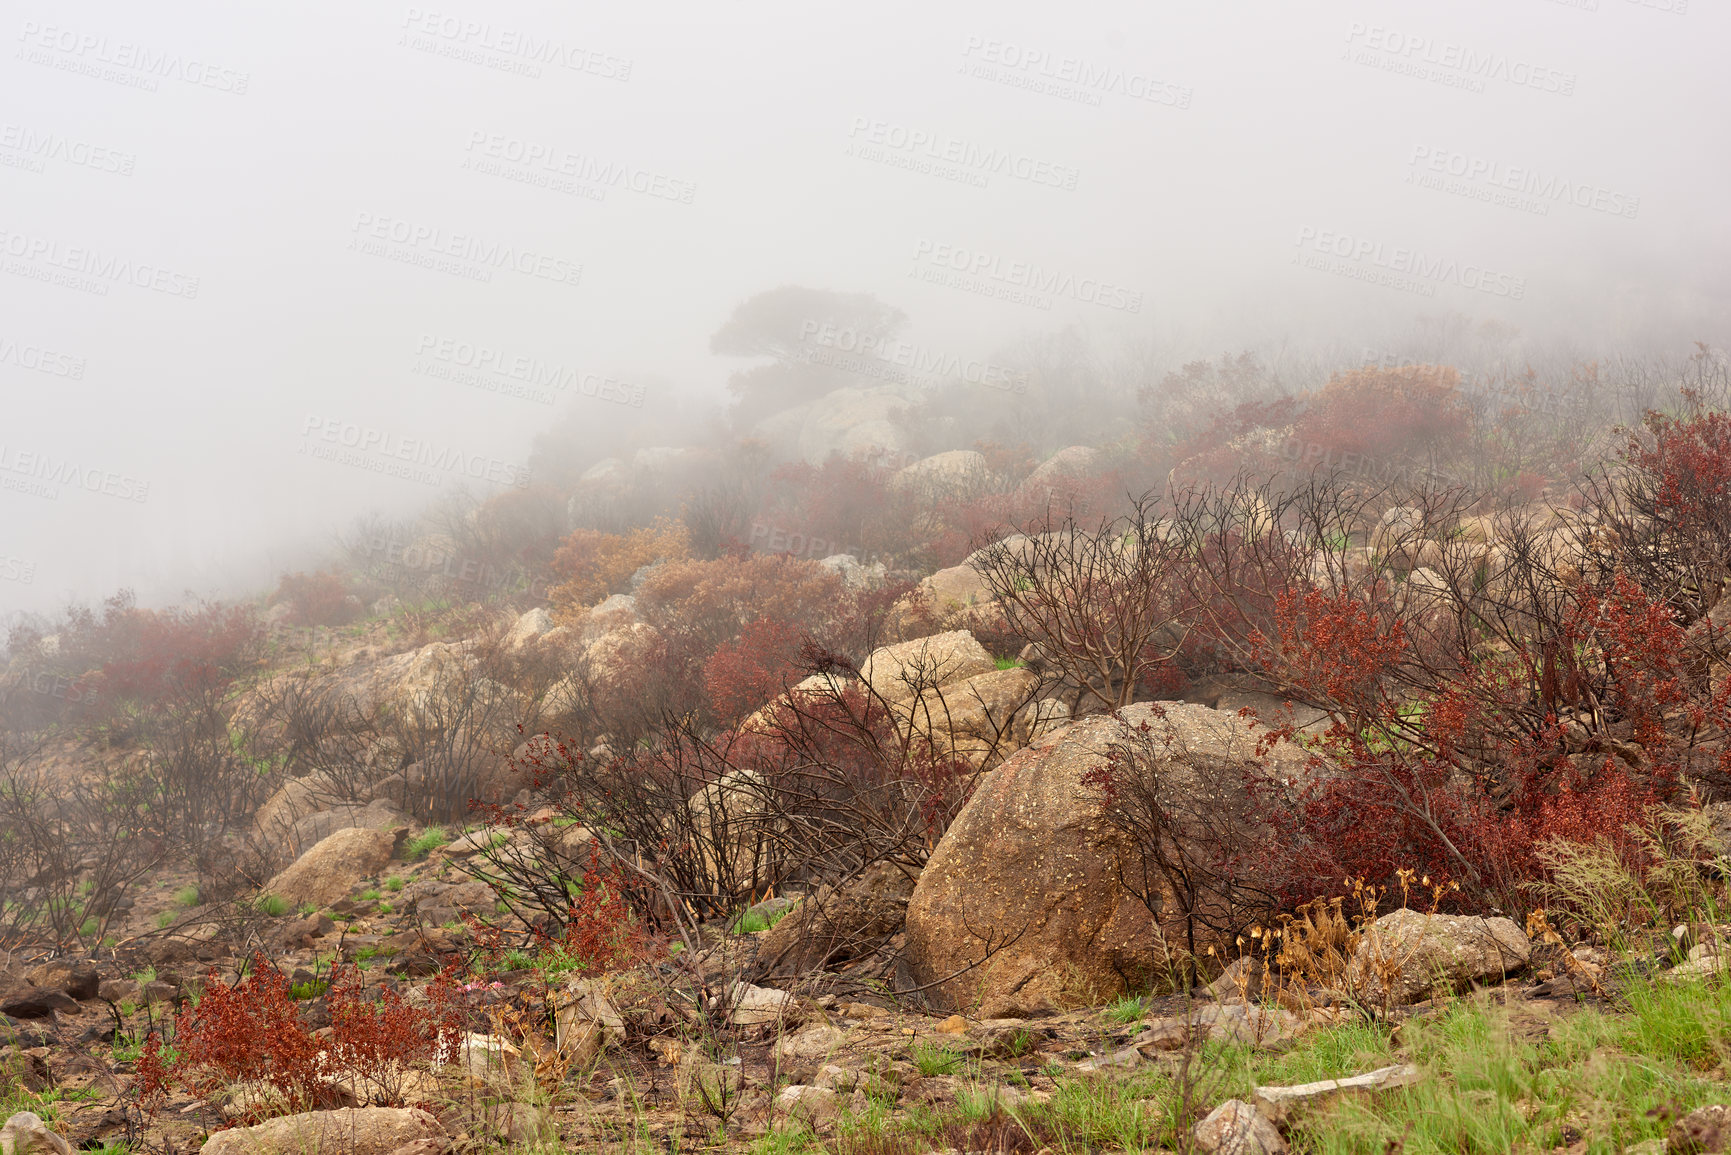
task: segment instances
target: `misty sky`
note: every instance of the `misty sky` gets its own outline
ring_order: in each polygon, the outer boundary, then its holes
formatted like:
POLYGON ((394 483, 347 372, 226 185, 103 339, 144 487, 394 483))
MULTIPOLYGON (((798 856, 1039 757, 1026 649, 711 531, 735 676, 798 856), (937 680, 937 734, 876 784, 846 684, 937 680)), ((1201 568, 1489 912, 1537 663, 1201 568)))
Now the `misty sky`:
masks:
POLYGON ((1724 211, 1731 16, 1706 0, 1460 0, 1453 3, 802 4, 728 0, 693 5, 70 3, 0 3, 0 611, 47 610, 133 585, 145 600, 263 585, 369 506, 410 511, 449 488, 448 477, 386 476, 311 453, 324 435, 364 437, 374 457, 431 446, 486 463, 470 489, 493 493, 526 464, 534 434, 564 415, 635 406, 673 431, 697 402, 719 402, 738 361, 709 354, 708 338, 742 299, 784 283, 874 294, 909 314, 909 339, 968 358, 1074 324, 1103 349, 1147 345, 1174 359, 1290 344, 1357 349, 1436 315, 1499 321, 1522 340, 1594 352, 1726 342, 1731 216, 1724 211), (557 382, 498 392, 500 364, 557 382))

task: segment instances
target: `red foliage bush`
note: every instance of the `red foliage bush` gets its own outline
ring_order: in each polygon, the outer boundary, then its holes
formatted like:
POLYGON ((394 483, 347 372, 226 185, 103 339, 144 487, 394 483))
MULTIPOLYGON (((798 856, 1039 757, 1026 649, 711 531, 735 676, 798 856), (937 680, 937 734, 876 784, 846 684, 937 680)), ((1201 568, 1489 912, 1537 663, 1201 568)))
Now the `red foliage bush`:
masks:
POLYGON ((100 622, 87 613, 78 624, 79 637, 72 643, 101 662, 92 683, 106 699, 130 699, 147 706, 159 706, 176 697, 218 689, 226 685, 256 657, 261 631, 251 608, 205 603, 194 609, 145 610, 135 607, 129 592, 109 599, 100 622))
POLYGON ((717 716, 728 722, 737 721, 770 701, 788 685, 798 669, 801 635, 789 622, 760 618, 746 626, 735 640, 719 647, 704 664, 704 685, 717 716))
MULTIPOLYGON (((441 1044, 455 1038, 456 1020, 447 982, 435 982, 429 1008, 411 1008, 392 990, 381 987, 377 1003, 366 1001, 359 970, 337 975, 328 992, 332 1028, 328 1042, 306 1028, 287 978, 258 954, 252 972, 229 987, 212 975, 197 1005, 185 1004, 175 1039, 177 1055, 165 1062, 159 1038, 152 1034, 138 1063, 141 1101, 152 1104, 177 1085, 198 1096, 211 1096, 241 1081, 264 1082, 281 1095, 292 1112, 345 1105, 344 1083, 365 1088, 373 1099, 400 1097, 403 1065, 413 1060, 433 1058, 441 1044)), ((258 1102, 250 1114, 262 1114, 267 1105, 258 1102)))
POLYGON ((655 944, 643 923, 634 914, 629 901, 632 892, 640 892, 616 862, 603 869, 599 850, 592 850, 578 899, 571 904, 565 922, 556 936, 538 932, 537 939, 575 964, 582 974, 593 976, 631 968, 651 957, 655 944))
POLYGON ((357 600, 351 600, 341 577, 337 573, 320 571, 312 574, 303 573, 283 574, 277 589, 270 599, 271 605, 284 604, 289 607, 288 623, 299 626, 341 626, 355 620, 361 612, 357 600))

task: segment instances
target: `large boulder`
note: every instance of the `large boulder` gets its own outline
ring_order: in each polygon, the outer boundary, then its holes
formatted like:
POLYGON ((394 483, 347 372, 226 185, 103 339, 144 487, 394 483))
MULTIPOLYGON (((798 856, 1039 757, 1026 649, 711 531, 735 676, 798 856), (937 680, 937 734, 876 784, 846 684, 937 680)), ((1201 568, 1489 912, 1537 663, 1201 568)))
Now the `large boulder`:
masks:
POLYGON ((894 709, 907 712, 911 733, 929 737, 936 749, 963 759, 979 770, 995 764, 1029 742, 1043 679, 1025 665, 991 671, 925 691, 917 701, 898 702, 894 709))
POLYGON ((1087 718, 1040 737, 979 778, 973 794, 935 848, 907 909, 906 938, 909 976, 942 1009, 973 1010, 989 1018, 1098 1001, 1144 986, 1189 945, 1196 923, 1227 924, 1240 912, 1227 895, 1210 888, 1220 876, 1206 876, 1188 908, 1153 886, 1143 901, 1124 880, 1160 875, 1100 812, 1100 792, 1083 776, 1103 766, 1113 745, 1139 751, 1139 765, 1151 766, 1175 810, 1205 816, 1207 822, 1174 833, 1187 855, 1217 865, 1235 855, 1234 824, 1261 831, 1255 811, 1269 800, 1249 796, 1252 781, 1277 793, 1310 772, 1311 758, 1285 741, 1258 755, 1263 729, 1251 720, 1188 703, 1138 703, 1114 714, 1087 718))
POLYGON ((877 694, 890 701, 910 699, 926 689, 943 686, 995 670, 995 660, 967 630, 956 630, 879 648, 872 653, 861 668, 861 677, 877 694))
POLYGON ((983 454, 974 450, 952 450, 924 458, 900 470, 892 479, 892 486, 897 489, 927 498, 971 496, 981 491, 990 483, 990 472, 987 460, 983 454))
POLYGON ((897 413, 910 407, 904 391, 894 385, 861 389, 841 388, 812 401, 774 414, 759 423, 754 434, 769 444, 778 456, 795 456, 812 465, 821 465, 834 455, 846 457, 863 454, 901 454, 907 450, 907 432, 894 420, 897 413))
POLYGON ((1056 504, 1062 505, 1061 499, 1074 483, 1092 473, 1100 458, 1099 450, 1087 446, 1075 445, 1059 450, 1034 469, 1024 480, 1019 488, 1019 496, 1030 498, 1051 496, 1056 504))
POLYGON ((311 1112, 275 1118, 251 1127, 239 1127, 214 1133, 202 1146, 201 1155, 388 1155, 401 1148, 421 1140, 450 1141, 446 1131, 432 1115, 414 1108, 365 1107, 311 1112))
POLYGON ((1396 1006, 1408 1004, 1436 995, 1461 991, 1476 982, 1497 982, 1524 969, 1532 956, 1531 939, 1509 918, 1426 914, 1403 907, 1380 918, 1366 930, 1348 967, 1346 979, 1350 991, 1365 1004, 1396 1006))
POLYGON ((264 886, 264 890, 285 900, 292 906, 308 904, 325 907, 347 896, 356 883, 383 870, 393 857, 399 836, 387 831, 358 828, 338 830, 320 841, 264 886))

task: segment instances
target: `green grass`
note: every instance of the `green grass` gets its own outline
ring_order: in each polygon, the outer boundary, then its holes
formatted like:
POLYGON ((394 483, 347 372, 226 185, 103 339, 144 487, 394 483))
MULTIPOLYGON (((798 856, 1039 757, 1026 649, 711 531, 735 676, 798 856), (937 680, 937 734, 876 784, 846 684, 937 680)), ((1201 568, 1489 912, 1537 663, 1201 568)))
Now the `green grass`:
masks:
POLYGON ((165 910, 159 913, 156 920, 156 924, 159 929, 165 929, 173 923, 174 919, 174 915, 172 911, 165 910))
POLYGON ((1115 1001, 1104 1009, 1104 1015, 1113 1021, 1123 1024, 1133 1023, 1141 1019, 1145 1014, 1146 1006, 1144 998, 1140 996, 1124 996, 1115 1001))
POLYGON ((361 893, 358 897, 360 901, 377 901, 382 897, 380 889, 374 888, 369 888, 361 893))
POLYGON ((415 861, 425 857, 434 849, 444 846, 451 840, 445 828, 441 826, 433 826, 428 828, 420 835, 406 843, 403 854, 406 860, 415 861))
POLYGON ((747 911, 740 914, 731 928, 733 934, 746 934, 757 933, 770 929, 792 912, 792 907, 766 915, 747 911))
POLYGON ((405 881, 400 877, 393 876, 387 879, 384 886, 393 893, 397 893, 404 889, 405 881))
POLYGON ((254 905, 259 912, 269 917, 280 917, 288 911, 288 904, 286 900, 279 896, 267 893, 259 896, 254 905))
POLYGON ((1012 657, 999 657, 993 660, 997 670, 1004 670, 1022 667, 1026 664, 1018 658, 1012 657))
POLYGON ((943 1046, 921 1039, 912 1046, 910 1056, 921 1075, 929 1077, 953 1074, 962 1067, 963 1056, 943 1046))
POLYGON ((188 908, 199 905, 200 897, 198 888, 192 884, 178 890, 174 896, 174 901, 179 907, 188 908))

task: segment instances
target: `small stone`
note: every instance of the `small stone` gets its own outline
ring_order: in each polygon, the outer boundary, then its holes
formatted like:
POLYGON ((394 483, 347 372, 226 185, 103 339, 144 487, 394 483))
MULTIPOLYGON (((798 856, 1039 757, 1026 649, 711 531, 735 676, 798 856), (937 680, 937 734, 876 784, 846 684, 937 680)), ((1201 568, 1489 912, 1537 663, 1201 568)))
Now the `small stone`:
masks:
POLYGON ((34 1019, 51 1017, 56 1011, 76 1011, 78 1004, 71 996, 61 991, 36 986, 21 993, 0 1004, 0 1012, 17 1019, 34 1019))
POLYGON ((1081 1060, 1077 1065, 1078 1070, 1087 1071, 1096 1071, 1108 1068, 1132 1067, 1140 1063, 1142 1057, 1139 1050, 1133 1046, 1124 1048, 1109 1054, 1094 1056, 1081 1060))
POLYGON ((953 1014, 936 1026, 937 1032, 947 1034, 961 1034, 967 1032, 968 1024, 964 1017, 958 1014, 953 1014))
POLYGON ((1222 1155, 1285 1155, 1289 1148, 1274 1125, 1249 1104, 1233 1098, 1223 1103, 1196 1124, 1193 1133, 1197 1150, 1222 1155))
POLYGON ((811 1124, 817 1124, 834 1116, 838 1110, 836 1091, 809 1085, 794 1085, 783 1088, 776 1098, 775 1105, 778 1112, 789 1115, 811 1124))
POLYGON ((101 982, 98 989, 98 998, 104 1001, 115 1003, 130 1001, 136 1002, 140 994, 140 985, 133 979, 109 979, 101 982))

